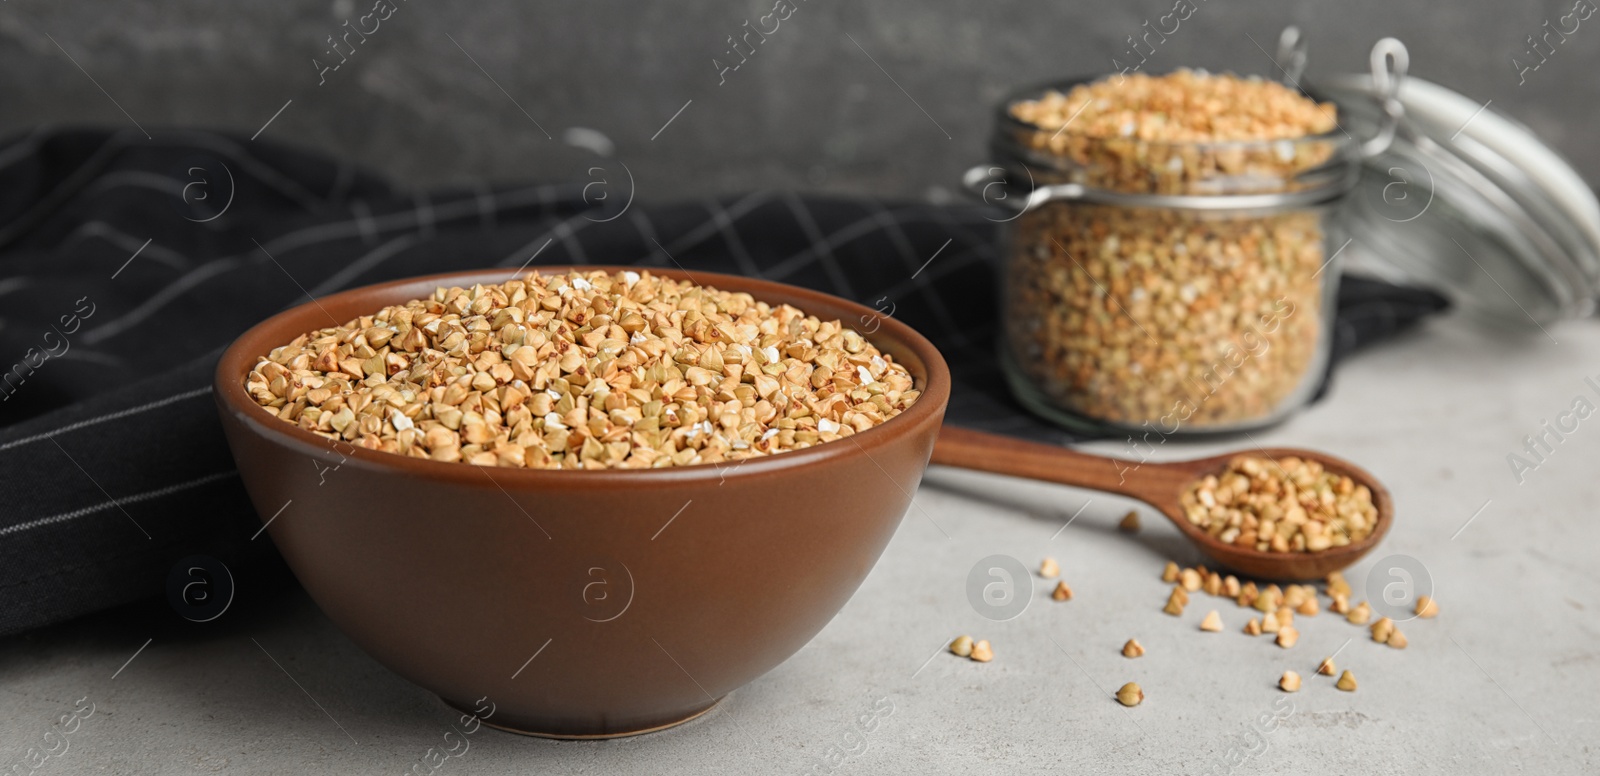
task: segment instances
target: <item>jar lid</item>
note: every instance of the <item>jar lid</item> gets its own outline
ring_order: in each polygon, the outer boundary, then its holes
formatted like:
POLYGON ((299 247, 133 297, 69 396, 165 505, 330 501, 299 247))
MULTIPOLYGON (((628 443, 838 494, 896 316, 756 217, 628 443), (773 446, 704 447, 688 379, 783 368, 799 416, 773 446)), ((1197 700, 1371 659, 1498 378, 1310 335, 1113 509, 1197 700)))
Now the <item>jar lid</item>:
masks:
MULTIPOLYGON (((1555 321, 1589 315, 1600 292, 1600 202, 1571 166, 1526 127, 1484 104, 1438 85, 1407 75, 1393 95, 1404 109, 1389 147, 1365 159, 1358 184, 1348 199, 1352 224, 1347 260, 1390 279, 1435 287, 1464 309, 1499 324, 1541 329, 1555 321)), ((1376 80, 1360 74, 1334 77, 1310 89, 1337 104, 1343 129, 1358 136, 1371 135, 1389 118, 1376 80)))

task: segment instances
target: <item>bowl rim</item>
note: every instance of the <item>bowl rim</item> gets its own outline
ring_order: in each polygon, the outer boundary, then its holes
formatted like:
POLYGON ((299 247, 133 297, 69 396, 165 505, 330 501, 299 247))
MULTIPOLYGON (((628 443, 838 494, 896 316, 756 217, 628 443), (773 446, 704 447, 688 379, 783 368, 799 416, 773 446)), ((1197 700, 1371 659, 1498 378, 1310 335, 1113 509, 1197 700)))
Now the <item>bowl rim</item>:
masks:
POLYGON ((693 484, 749 477, 818 464, 859 451, 881 469, 872 453, 924 426, 940 423, 950 394, 951 380, 947 364, 933 344, 907 324, 858 303, 820 291, 770 280, 719 273, 623 265, 549 265, 512 270, 487 268, 409 277, 360 287, 309 300, 260 321, 238 336, 224 351, 213 374, 213 392, 219 409, 258 436, 325 462, 336 455, 339 464, 430 480, 481 484, 480 473, 496 485, 535 486, 612 486, 626 484, 693 484), (435 288, 504 282, 533 273, 559 274, 574 271, 639 272, 750 295, 759 301, 790 304, 811 315, 842 320, 875 318, 882 324, 871 334, 861 333, 873 345, 892 344, 913 356, 920 364, 897 358, 922 385, 923 394, 908 409, 881 424, 847 437, 798 450, 728 462, 641 469, 528 469, 436 461, 363 448, 350 442, 330 440, 269 415, 246 392, 244 381, 251 368, 270 351, 303 333, 320 328, 320 318, 335 318, 339 326, 349 319, 429 294, 435 288))

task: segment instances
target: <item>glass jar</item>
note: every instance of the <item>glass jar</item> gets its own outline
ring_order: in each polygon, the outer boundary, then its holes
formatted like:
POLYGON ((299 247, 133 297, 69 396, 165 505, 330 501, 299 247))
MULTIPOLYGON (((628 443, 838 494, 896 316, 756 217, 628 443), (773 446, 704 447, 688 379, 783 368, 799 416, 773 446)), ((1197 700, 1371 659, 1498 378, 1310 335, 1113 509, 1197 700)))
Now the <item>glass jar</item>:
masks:
MULTIPOLYGON (((1387 145, 1392 125, 1365 143, 1342 130, 1294 139, 1195 143, 1146 141, 1135 137, 1089 137, 1045 129, 1013 116, 1012 105, 1053 91, 1066 92, 1087 79, 1023 90, 1000 104, 992 146, 994 164, 968 171, 965 185, 988 201, 1013 207, 1003 239, 1002 367, 1014 393, 1029 410, 1069 428, 1093 431, 1157 431, 1160 435, 1245 431, 1275 423, 1305 404, 1317 388, 1330 357, 1341 248, 1349 241, 1342 202, 1359 177, 1362 159, 1387 145)), ((1373 59, 1385 93, 1396 87, 1405 62, 1403 48, 1373 59)))

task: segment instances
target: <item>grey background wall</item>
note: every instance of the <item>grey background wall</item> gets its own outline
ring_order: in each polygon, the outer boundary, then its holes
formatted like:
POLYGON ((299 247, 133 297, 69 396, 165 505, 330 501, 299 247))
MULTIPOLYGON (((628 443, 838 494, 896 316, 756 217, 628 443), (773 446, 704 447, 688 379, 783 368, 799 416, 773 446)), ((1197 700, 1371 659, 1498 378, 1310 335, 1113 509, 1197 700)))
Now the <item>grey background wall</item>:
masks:
MULTIPOLYGON (((793 0, 793 12, 739 69, 720 77, 713 59, 732 66, 727 38, 771 11, 773 2, 552 2, 395 0, 392 16, 321 80, 313 61, 337 65, 326 38, 372 11, 372 0, 278 0, 243 4, 186 0, 105 2, 10 0, 0 10, 0 132, 48 122, 90 122, 160 131, 175 124, 220 127, 251 135, 269 123, 261 138, 312 146, 379 169, 405 185, 584 177, 594 155, 566 143, 569 127, 603 132, 635 178, 639 196, 652 199, 774 187, 923 198, 952 196, 959 171, 983 157, 991 104, 1016 84, 1108 70, 1143 24, 1172 11, 1170 0, 1119 3, 919 0, 849 3, 838 0, 793 0)), ((1600 16, 1583 21, 1538 70, 1519 76, 1513 57, 1532 65, 1528 39, 1573 10, 1573 1, 1499 0, 1493 2, 1194 0, 1197 10, 1150 57, 1148 71, 1187 65, 1274 75, 1267 53, 1285 23, 1299 24, 1312 40, 1311 75, 1363 69, 1370 44, 1386 34, 1402 38, 1412 51, 1412 72, 1469 94, 1522 120, 1568 156, 1591 183, 1599 182, 1600 16)))

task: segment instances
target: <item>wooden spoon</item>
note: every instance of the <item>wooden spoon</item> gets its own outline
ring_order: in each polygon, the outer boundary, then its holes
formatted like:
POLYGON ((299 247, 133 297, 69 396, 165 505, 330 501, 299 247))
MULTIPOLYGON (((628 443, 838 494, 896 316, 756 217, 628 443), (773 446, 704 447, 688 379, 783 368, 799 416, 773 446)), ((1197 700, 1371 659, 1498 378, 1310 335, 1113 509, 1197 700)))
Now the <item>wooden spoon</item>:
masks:
POLYGON ((932 463, 1033 479, 1119 494, 1143 501, 1167 516, 1189 540, 1216 562, 1252 577, 1298 581, 1320 579, 1353 563, 1378 544, 1392 525, 1393 505, 1388 490, 1366 471, 1342 459, 1308 450, 1289 448, 1270 448, 1254 452, 1273 459, 1292 456, 1320 462, 1328 471, 1347 476, 1370 489, 1378 514, 1374 529, 1367 537, 1343 546, 1315 552, 1270 552, 1223 542, 1188 521, 1180 503, 1181 496, 1191 484, 1207 475, 1220 473, 1239 452, 1180 462, 1137 462, 1088 454, 1064 448, 946 425, 941 431, 932 455, 932 463))

